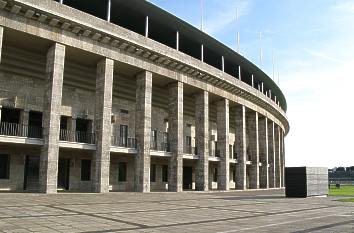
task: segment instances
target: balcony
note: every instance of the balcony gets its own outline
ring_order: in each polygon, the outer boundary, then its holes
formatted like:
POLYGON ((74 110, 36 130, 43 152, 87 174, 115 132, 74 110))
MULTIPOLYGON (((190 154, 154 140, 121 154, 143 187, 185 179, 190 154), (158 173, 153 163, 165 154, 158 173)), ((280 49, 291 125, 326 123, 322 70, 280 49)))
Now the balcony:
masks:
POLYGON ((122 147, 126 148, 130 148, 137 149, 137 142, 136 138, 127 138, 116 136, 112 136, 111 146, 122 147))
POLYGON ((160 151, 167 152, 171 152, 170 145, 170 143, 166 142, 161 142, 163 143, 159 144, 155 141, 152 140, 150 143, 150 148, 151 150, 160 151))
POLYGON ((220 150, 210 149, 210 157, 215 157, 219 158, 220 156, 220 150))
POLYGON ((0 135, 10 136, 21 137, 34 138, 39 139, 43 138, 42 127, 26 125, 21 124, 4 122, 0 122, 0 135))
POLYGON ((72 142, 81 143, 91 144, 95 144, 95 135, 94 133, 90 133, 77 131, 71 131, 63 129, 61 129, 60 132, 59 140, 62 141, 72 142))
POLYGON ((193 155, 197 155, 197 148, 195 147, 189 146, 185 146, 184 149, 184 153, 186 154, 193 155))

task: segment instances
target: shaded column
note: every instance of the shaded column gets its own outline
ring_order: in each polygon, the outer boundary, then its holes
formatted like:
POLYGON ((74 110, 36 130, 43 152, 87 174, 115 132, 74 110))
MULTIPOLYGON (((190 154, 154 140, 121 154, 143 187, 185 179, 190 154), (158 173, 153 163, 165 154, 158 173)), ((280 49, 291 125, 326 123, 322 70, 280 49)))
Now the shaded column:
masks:
POLYGON ((248 146, 248 152, 251 158, 252 163, 249 167, 250 170, 249 175, 249 187, 252 189, 258 189, 259 187, 259 150, 258 129, 258 112, 255 112, 251 111, 247 116, 247 125, 248 141, 249 139, 248 146))
POLYGON ((196 191, 208 191, 208 177, 209 163, 208 159, 209 155, 209 93, 206 91, 202 91, 196 95, 195 104, 195 108, 196 136, 196 142, 197 154, 200 156, 197 162, 196 173, 196 191))
POLYGON ((41 149, 40 160, 40 173, 39 177, 40 187, 40 191, 46 193, 57 193, 57 181, 58 165, 59 147, 58 143, 59 141, 60 119, 60 110, 62 98, 63 78, 64 72, 65 50, 65 46, 60 44, 56 43, 47 51, 46 74, 46 88, 44 100, 43 117, 43 136, 44 144, 41 149))
POLYGON ((268 156, 269 166, 268 170, 269 176, 269 188, 275 188, 275 182, 276 184, 275 177, 275 136, 274 138, 275 132, 275 126, 274 122, 269 122, 268 125, 268 156))
POLYGON ((94 124, 96 139, 96 143, 97 147, 96 151, 94 155, 94 181, 93 185, 94 191, 100 193, 104 193, 109 192, 109 168, 110 162, 111 130, 112 99, 113 77, 114 61, 110 59, 105 58, 98 62, 97 67, 96 83, 95 104, 95 111, 94 124))
POLYGON ((280 186, 281 181, 280 172, 280 133, 278 125, 275 125, 274 128, 275 129, 274 131, 275 149, 274 148, 275 152, 275 187, 279 188, 280 186))
POLYGON ((140 192, 150 192, 150 165, 151 161, 150 152, 151 130, 152 87, 152 73, 145 71, 137 75, 136 98, 136 114, 135 136, 137 140, 137 155, 135 158, 135 191, 140 192))
POLYGON ((220 158, 218 173, 218 190, 229 190, 229 133, 229 99, 224 99, 217 102, 217 137, 218 147, 220 158))
POLYGON ((4 29, 1 25, 0 27, 0 64, 1 62, 2 49, 3 37, 3 33, 4 29))
POLYGON ((281 130, 281 187, 285 187, 285 147, 284 142, 285 144, 284 137, 285 133, 283 132, 285 131, 281 130))
POLYGON ((183 174, 183 82, 177 82, 170 85, 169 90, 169 136, 172 156, 171 156, 169 164, 169 171, 168 190, 170 191, 179 192, 183 190, 182 182, 183 174))
POLYGON ((268 162, 269 164, 268 157, 268 119, 265 117, 261 117, 263 118, 259 118, 259 128, 258 126, 259 134, 259 155, 260 161, 262 165, 260 168, 260 187, 263 188, 269 188, 268 169, 268 162))
POLYGON ((246 184, 246 153, 247 155, 246 146, 246 110, 245 106, 235 107, 235 141, 236 145, 235 149, 237 154, 236 177, 236 189, 243 190, 247 189, 246 184))

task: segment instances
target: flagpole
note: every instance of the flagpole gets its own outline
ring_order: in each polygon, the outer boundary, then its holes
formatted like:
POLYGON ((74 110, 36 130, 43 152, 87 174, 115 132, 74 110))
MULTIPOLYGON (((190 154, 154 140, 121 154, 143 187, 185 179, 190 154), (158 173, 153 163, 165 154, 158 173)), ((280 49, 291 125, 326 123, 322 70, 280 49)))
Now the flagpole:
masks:
POLYGON ((204 28, 202 27, 204 27, 203 22, 204 24, 204 4, 203 0, 200 0, 201 15, 201 22, 200 29, 202 32, 204 28))
POLYGON ((260 41, 260 64, 262 68, 263 65, 263 55, 262 40, 262 32, 261 30, 259 34, 260 38, 259 37, 260 41))
POLYGON ((240 50, 240 35, 238 22, 239 20, 239 11, 237 7, 236 10, 236 19, 237 35, 237 51, 239 54, 240 50))
POLYGON ((273 81, 275 81, 275 61, 274 50, 273 48, 272 55, 272 62, 273 76, 272 74, 273 78, 273 81))

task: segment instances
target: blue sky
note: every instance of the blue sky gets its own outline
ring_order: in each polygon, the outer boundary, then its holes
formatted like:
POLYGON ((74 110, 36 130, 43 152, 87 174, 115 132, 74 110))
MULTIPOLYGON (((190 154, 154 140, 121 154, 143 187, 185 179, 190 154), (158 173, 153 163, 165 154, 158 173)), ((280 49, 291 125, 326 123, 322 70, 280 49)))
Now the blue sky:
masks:
MULTIPOLYGON (((204 31, 232 48, 236 49, 236 32, 240 31, 240 53, 260 67, 259 51, 260 49, 259 34, 262 30, 263 64, 261 68, 272 77, 272 53, 275 57, 275 81, 280 80, 279 84, 287 99, 288 105, 288 116, 291 127, 290 132, 286 138, 286 166, 345 166, 354 165, 354 154, 352 146, 354 142, 354 77, 354 0, 266 0, 204 0, 205 9, 204 18, 204 31), (239 20, 236 25, 236 8, 239 8, 239 20)), ((155 4, 199 28, 200 24, 200 0, 150 0, 155 4)))

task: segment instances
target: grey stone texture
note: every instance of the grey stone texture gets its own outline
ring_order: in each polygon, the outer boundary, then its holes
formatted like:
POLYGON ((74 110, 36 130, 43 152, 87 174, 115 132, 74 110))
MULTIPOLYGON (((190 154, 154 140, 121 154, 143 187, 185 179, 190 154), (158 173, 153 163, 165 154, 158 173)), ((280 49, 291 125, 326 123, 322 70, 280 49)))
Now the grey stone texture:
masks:
POLYGON ((220 158, 218 176, 218 190, 229 190, 229 165, 230 167, 229 160, 229 128, 230 130, 229 121, 230 117, 229 116, 229 101, 226 99, 222 99, 217 102, 217 133, 218 149, 220 154, 220 158))
POLYGON ((169 136, 172 155, 171 156, 169 166, 169 180, 168 190, 170 191, 179 192, 183 190, 182 182, 183 176, 183 147, 184 143, 183 126, 183 82, 176 82, 169 85, 169 136))
POLYGON ((64 72, 65 50, 65 46, 57 43, 56 43, 50 47, 47 53, 46 76, 46 86, 43 111, 43 134, 44 144, 41 150, 40 161, 40 171, 39 175, 40 185, 40 191, 47 193, 56 193, 57 191, 58 158, 59 154, 59 146, 58 144, 59 140, 60 118, 60 111, 62 96, 63 78, 64 72))
POLYGON ((235 134, 236 148, 237 157, 236 178, 236 189, 244 190, 247 188, 246 185, 246 169, 247 155, 246 134, 246 107, 244 106, 238 106, 234 108, 235 114, 235 126, 236 130, 235 134))
POLYGON ((96 141, 96 146, 97 148, 94 154, 94 192, 105 193, 109 191, 109 174, 110 156, 111 134, 111 125, 112 103, 113 74, 114 66, 114 61, 110 59, 105 58, 98 62, 97 67, 95 102, 95 116, 94 120, 96 141))
POLYGON ((260 188, 269 188, 269 179, 268 162, 269 164, 268 157, 268 150, 269 152, 268 143, 268 119, 265 117, 261 117, 258 122, 259 126, 258 128, 259 132, 259 155, 260 161, 262 165, 260 168, 260 188))
POLYGON ((268 170, 269 174, 269 188, 275 188, 276 181, 275 174, 275 156, 276 152, 275 147, 275 126, 274 122, 268 122, 268 154, 269 166, 268 170))
POLYGON ((246 118, 247 120, 247 124, 246 129, 247 127, 248 143, 248 148, 247 152, 250 157, 251 161, 251 165, 248 167, 249 171, 249 188, 254 189, 258 189, 259 187, 259 147, 258 126, 258 114, 257 112, 249 111, 246 118))
POLYGON ((1 63, 2 51, 3 37, 4 28, 1 26, 0 27, 0 65, 1 63))
POLYGON ((280 140, 281 134, 278 126, 275 126, 274 134, 275 146, 275 187, 279 188, 281 184, 281 179, 280 174, 281 176, 281 171, 280 164, 281 166, 280 156, 281 144, 280 146, 281 138, 280 140))
MULTIPOLYGON (((251 165, 246 165, 247 157, 247 145, 253 144, 246 137, 246 126, 245 110, 256 111, 281 131, 278 142, 278 161, 283 167, 279 169, 279 179, 282 175, 284 167, 284 135, 289 130, 285 113, 270 100, 253 88, 210 66, 186 55, 134 33, 50 0, 14 0, 23 8, 17 16, 7 9, 0 9, 0 46, 2 41, 4 26, 6 31, 5 36, 12 31, 17 31, 11 36, 27 34, 29 37, 38 38, 38 51, 49 41, 57 43, 51 59, 40 52, 29 51, 27 47, 22 48, 6 43, 0 50, 1 63, 0 68, 0 106, 21 109, 21 124, 28 124, 29 111, 43 112, 44 144, 41 156, 41 180, 43 192, 56 192, 57 158, 70 158, 70 191, 87 191, 106 192, 110 189, 116 191, 130 191, 149 192, 152 185, 154 190, 166 190, 167 184, 161 180, 162 165, 170 164, 169 191, 182 191, 183 165, 193 167, 193 183, 197 190, 208 190, 209 187, 227 190, 233 181, 228 183, 230 166, 236 168, 237 189, 246 189, 249 178, 251 165), (90 149, 77 149, 82 145, 72 144, 68 145, 58 141, 60 115, 69 117, 67 130, 76 131, 76 119, 83 118, 90 120, 88 132, 95 132, 97 137, 96 145, 83 146, 90 149), (163 144, 163 133, 168 132, 171 143, 172 153, 163 153, 152 155, 157 167, 157 182, 150 182, 150 140, 151 128, 158 131, 158 145, 163 144), (103 39, 93 40, 86 36, 57 28, 46 23, 53 22, 53 17, 59 20, 59 25, 65 22, 72 28, 76 25, 81 26, 81 32, 87 29, 111 37, 111 41, 116 37, 122 38, 128 44, 127 49, 120 49, 103 39), (138 139, 138 148, 127 152, 112 152, 114 159, 110 162, 111 136, 119 136, 119 128, 121 124, 129 126, 128 137, 138 139), (149 51, 184 65, 184 69, 171 68, 168 64, 162 65, 149 59, 130 52, 137 46, 143 50, 142 55, 149 51), (238 112, 231 120, 231 126, 226 127, 228 112, 218 111, 221 105, 209 104, 209 94, 213 100, 221 98, 237 106, 238 112), (92 181, 80 181, 81 159, 92 159, 92 181), (40 8, 42 13, 47 10, 48 21, 43 22, 23 17, 23 10, 40 8), (191 137, 192 147, 197 147, 199 159, 194 158, 182 159, 186 146, 184 142, 186 135, 191 137), (85 58, 72 56, 74 53, 79 56, 88 52, 93 57, 102 59, 99 65, 108 72, 96 72, 95 65, 90 66, 85 58), (127 162, 127 182, 119 182, 117 178, 118 162, 127 162), (234 143, 238 157, 237 164, 229 160, 229 147, 234 143), (215 149, 216 141, 222 158, 209 158, 210 147, 215 149), (113 75, 113 60, 126 69, 113 75), (157 76, 154 92, 156 96, 152 96, 152 73, 157 76), (211 76, 205 79, 192 72, 199 70, 211 76), (212 176, 214 168, 218 168, 218 183, 214 182, 212 176), (65 46, 71 46, 66 61, 64 70, 65 46), (52 71, 53 74, 49 84, 46 74, 52 71), (183 97, 183 86, 188 87, 187 94, 183 97), (113 91, 109 89, 109 82, 113 82, 114 77, 113 91), (216 79, 225 83, 215 86, 216 79), (190 89, 197 95, 194 102, 190 89), (142 72, 135 81, 135 72, 142 72), (176 82, 166 89, 167 83, 176 82), (49 62, 53 63, 50 69, 46 66, 49 62), (64 86, 57 83, 63 80, 64 74, 64 86), (161 79, 166 85, 160 86, 161 79), (122 109, 129 111, 123 114, 122 109)), ((261 134, 262 123, 259 122, 259 147, 262 165, 261 170, 261 183, 264 176, 262 150, 268 151, 270 157, 276 153, 274 134, 268 135, 269 147, 265 150, 261 134)), ((24 167, 20 157, 26 155, 9 149, 11 157, 11 172, 24 167)), ((24 181, 19 180, 0 181, 0 187, 21 190, 24 181)), ((269 178, 275 167, 275 157, 273 157, 273 167, 269 166, 269 178)), ((26 152, 29 140, 19 145, 26 152)), ((42 140, 36 140, 34 147, 41 147, 42 140)), ((280 179, 279 186, 283 186, 284 179, 280 179)), ((2 146, 0 153, 5 153, 2 146)))
MULTIPOLYGON (((289 125, 284 111, 280 109, 274 101, 270 101, 264 94, 260 93, 254 88, 244 83, 217 69, 187 55, 182 53, 176 53, 176 50, 160 44, 152 40, 148 40, 143 36, 123 28, 96 18, 83 12, 69 8, 64 5, 59 5, 49 0, 39 2, 35 0, 17 0, 20 4, 35 10, 54 12, 54 17, 60 21, 70 25, 75 24, 79 25, 79 29, 86 30, 90 30, 102 35, 108 32, 112 40, 126 41, 129 44, 143 48, 146 51, 162 51, 158 54, 189 65, 192 69, 202 70, 211 75, 215 78, 223 80, 237 88, 238 91, 245 91, 252 94, 247 97, 242 97, 234 92, 230 92, 223 88, 218 87, 211 83, 206 84, 203 80, 199 80, 194 77, 188 77, 184 79, 184 82, 204 90, 212 90, 215 94, 232 101, 244 104, 246 107, 265 115, 288 132, 289 125), (264 108, 259 108, 259 104, 254 100, 260 100, 264 108)), ((51 20, 43 23, 35 20, 29 20, 19 15, 15 15, 7 11, 1 11, 0 14, 2 26, 10 28, 43 38, 49 40, 64 44, 96 54, 100 56, 123 62, 130 65, 176 80, 180 80, 181 72, 153 63, 148 59, 143 59, 134 55, 123 52, 112 45, 111 47, 105 43, 100 43, 87 37, 77 36, 80 31, 75 31, 70 27, 70 31, 66 30, 60 30, 48 24, 51 20)), ((57 26, 61 25, 60 22, 57 26)))
POLYGON ((141 73, 136 77, 137 81, 136 86, 136 123, 135 134, 137 141, 137 155, 135 159, 135 191, 142 192, 150 192, 150 159, 151 161, 150 152, 151 130, 151 114, 152 92, 152 73, 146 71, 141 73))
POLYGON ((197 162, 196 175, 196 190, 201 191, 208 191, 209 169, 209 160, 208 162, 209 154, 209 95, 207 91, 202 91, 195 96, 195 114, 196 142, 196 146, 199 158, 197 162))

